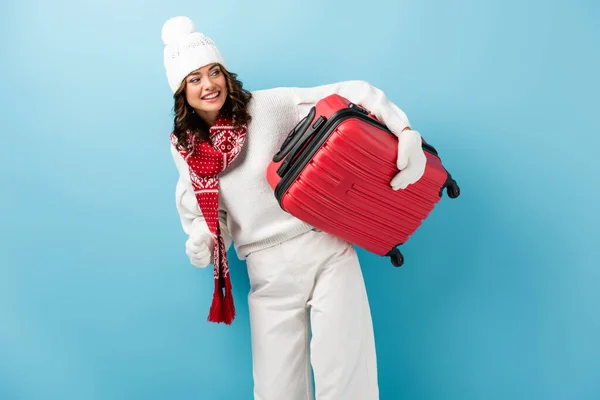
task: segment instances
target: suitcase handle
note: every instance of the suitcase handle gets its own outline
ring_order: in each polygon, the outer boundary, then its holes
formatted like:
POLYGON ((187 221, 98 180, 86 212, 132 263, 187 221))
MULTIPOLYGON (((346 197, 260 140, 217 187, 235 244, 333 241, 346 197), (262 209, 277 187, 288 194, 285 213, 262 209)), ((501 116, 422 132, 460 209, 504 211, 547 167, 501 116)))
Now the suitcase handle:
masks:
MULTIPOLYGON (((294 141, 293 146, 289 151, 286 158, 281 164, 277 170, 277 174, 281 177, 283 177, 291 167, 296 158, 297 153, 301 151, 307 140, 313 136, 315 132, 319 131, 327 119, 321 115, 313 124, 312 122, 312 118, 306 118, 310 122, 304 132, 296 135, 297 139, 294 141)), ((308 115, 315 115, 312 113, 308 115)))
MULTIPOLYGON (((313 124, 313 127, 309 127, 302 135, 298 135, 299 139, 295 141, 293 147, 289 152, 287 156, 280 166, 277 170, 277 174, 281 177, 283 177, 291 167, 293 162, 295 161, 296 155, 303 147, 306 142, 314 133, 318 128, 315 128, 313 124)), ((324 118, 323 116, 319 118, 324 118)))
POLYGON ((282 160, 290 151, 307 130, 311 123, 313 119, 316 112, 315 107, 312 107, 307 115, 292 129, 283 143, 280 149, 273 157, 273 162, 278 162, 282 160))

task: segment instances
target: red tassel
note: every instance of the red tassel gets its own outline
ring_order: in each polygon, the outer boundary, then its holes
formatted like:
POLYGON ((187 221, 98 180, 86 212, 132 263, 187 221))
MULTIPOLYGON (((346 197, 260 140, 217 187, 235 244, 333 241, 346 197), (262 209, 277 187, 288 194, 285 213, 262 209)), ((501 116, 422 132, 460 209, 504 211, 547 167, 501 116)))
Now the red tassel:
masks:
POLYGON ((222 292, 219 287, 219 283, 218 279, 215 279, 215 288, 213 296, 213 300, 211 306, 208 318, 208 322, 214 322, 218 323, 222 322, 223 316, 223 305, 224 301, 222 292))
POLYGON ((235 317, 235 309, 232 292, 231 291, 231 287, 226 288, 226 293, 224 299, 224 306, 222 310, 223 314, 223 320, 228 326, 232 323, 235 317))
POLYGON ((220 237, 219 237, 215 246, 214 254, 215 276, 215 286, 212 303, 208 319, 209 322, 214 322, 219 323, 223 322, 228 325, 232 323, 235 317, 235 309, 232 292, 232 288, 229 273, 225 278, 222 265, 223 261, 222 257, 227 257, 220 252, 224 250, 224 246, 220 237), (225 294, 222 293, 224 289, 225 294))

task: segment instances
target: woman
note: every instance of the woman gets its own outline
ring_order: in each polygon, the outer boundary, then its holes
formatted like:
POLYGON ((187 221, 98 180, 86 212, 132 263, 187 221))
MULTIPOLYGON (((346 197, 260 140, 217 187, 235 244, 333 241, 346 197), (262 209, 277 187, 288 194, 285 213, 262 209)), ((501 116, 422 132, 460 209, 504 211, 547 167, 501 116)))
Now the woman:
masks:
POLYGON ((192 264, 202 268, 214 263, 215 287, 209 321, 231 323, 235 314, 227 263, 226 252, 232 243, 239 259, 246 260, 251 288, 248 298, 252 338, 254 397, 261 400, 312 400, 310 364, 314 371, 317 399, 362 400, 378 399, 375 343, 368 300, 356 252, 352 244, 317 230, 280 209, 266 178, 266 168, 288 133, 318 100, 332 93, 337 93, 370 110, 399 137, 398 160, 399 173, 389 182, 394 190, 402 189, 418 180, 424 172, 425 160, 419 133, 411 129, 405 114, 387 99, 381 91, 362 81, 351 81, 311 88, 281 88, 247 92, 234 74, 227 71, 223 58, 212 40, 197 31, 188 17, 177 17, 167 21, 162 30, 166 74, 175 99, 175 115, 171 151, 180 175, 176 188, 176 205, 187 237, 186 250, 192 264))

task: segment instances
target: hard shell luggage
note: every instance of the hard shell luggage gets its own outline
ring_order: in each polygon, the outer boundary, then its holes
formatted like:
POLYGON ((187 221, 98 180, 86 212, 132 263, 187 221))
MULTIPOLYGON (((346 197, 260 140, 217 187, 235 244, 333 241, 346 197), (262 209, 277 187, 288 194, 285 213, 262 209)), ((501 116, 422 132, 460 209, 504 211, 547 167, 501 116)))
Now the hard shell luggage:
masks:
POLYGON ((346 240, 370 252, 383 256, 389 256, 393 265, 402 266, 404 258, 398 247, 405 243, 432 211, 441 198, 445 189, 449 197, 456 198, 460 193, 459 186, 444 167, 434 147, 423 141, 423 147, 428 161, 423 177, 405 189, 393 190, 389 183, 399 171, 396 165, 398 138, 373 116, 369 111, 341 96, 334 94, 320 100, 289 134, 267 169, 267 178, 282 209, 316 228, 346 240))

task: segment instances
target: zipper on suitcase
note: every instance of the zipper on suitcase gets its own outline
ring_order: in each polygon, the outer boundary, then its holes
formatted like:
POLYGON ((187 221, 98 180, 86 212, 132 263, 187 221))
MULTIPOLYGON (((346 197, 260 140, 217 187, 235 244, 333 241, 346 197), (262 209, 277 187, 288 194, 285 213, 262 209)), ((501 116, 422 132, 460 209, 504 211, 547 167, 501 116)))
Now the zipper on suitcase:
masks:
POLYGON ((434 147, 430 145, 425 142, 422 143, 423 150, 435 155, 438 156, 438 152, 437 151, 434 147))

